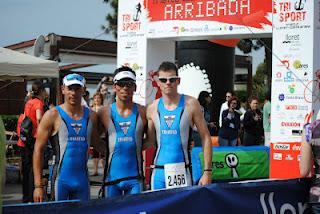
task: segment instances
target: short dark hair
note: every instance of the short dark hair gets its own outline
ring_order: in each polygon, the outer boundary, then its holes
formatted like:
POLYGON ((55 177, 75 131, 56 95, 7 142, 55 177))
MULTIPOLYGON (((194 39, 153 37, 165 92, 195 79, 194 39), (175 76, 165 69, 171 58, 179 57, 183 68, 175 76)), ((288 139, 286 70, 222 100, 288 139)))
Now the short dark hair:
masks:
POLYGON ((255 95, 251 96, 248 100, 249 105, 253 100, 255 100, 259 101, 259 98, 256 96, 255 95))
POLYGON ((228 90, 226 93, 226 94, 229 93, 232 95, 230 96, 234 96, 234 92, 232 90, 228 90))
POLYGON ((165 72, 168 71, 173 70, 175 71, 177 76, 178 76, 178 69, 177 67, 174 63, 167 61, 163 62, 162 62, 159 67, 158 70, 159 72, 160 70, 165 72))
POLYGON ((43 83, 40 81, 34 81, 32 85, 32 89, 31 93, 32 97, 33 98, 40 95, 41 93, 44 89, 43 83))
POLYGON ((201 106, 206 109, 207 108, 207 104, 205 98, 210 97, 210 94, 206 91, 201 91, 198 97, 198 100, 201 106))
POLYGON ((115 70, 113 75, 114 77, 119 73, 123 71, 128 71, 134 74, 135 77, 136 75, 135 71, 131 68, 127 66, 122 66, 116 69, 115 70))

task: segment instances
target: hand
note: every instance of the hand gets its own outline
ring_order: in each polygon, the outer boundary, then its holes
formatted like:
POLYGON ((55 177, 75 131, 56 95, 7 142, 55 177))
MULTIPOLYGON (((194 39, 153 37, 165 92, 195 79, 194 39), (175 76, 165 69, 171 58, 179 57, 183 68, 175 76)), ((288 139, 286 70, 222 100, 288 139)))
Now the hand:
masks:
POLYGON ((35 188, 34 191, 33 196, 34 202, 43 202, 44 196, 44 189, 42 188, 35 188))
POLYGON ((204 172, 201 178, 200 179, 198 186, 199 184, 199 186, 203 186, 209 184, 211 184, 211 178, 212 172, 210 171, 204 171, 204 172))

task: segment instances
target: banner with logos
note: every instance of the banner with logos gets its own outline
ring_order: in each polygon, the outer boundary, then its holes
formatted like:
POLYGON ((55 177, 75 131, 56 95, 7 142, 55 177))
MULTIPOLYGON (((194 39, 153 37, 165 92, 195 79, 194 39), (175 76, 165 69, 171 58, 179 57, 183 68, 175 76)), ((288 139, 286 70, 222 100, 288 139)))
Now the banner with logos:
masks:
POLYGON ((282 180, 228 183, 221 183, 208 185, 204 187, 197 186, 145 193, 120 197, 109 198, 78 202, 63 202, 27 204, 4 206, 3 210, 5 214, 18 213, 30 214, 39 213, 47 213, 45 214, 57 213, 61 214, 75 212, 78 214, 113 213, 115 214, 120 213, 182 213, 186 214, 191 213, 235 213, 239 214, 256 213, 261 213, 265 214, 272 213, 295 213, 300 214, 307 213, 307 201, 309 189, 309 180, 282 180))
POLYGON ((292 178, 299 177, 300 145, 303 126, 306 122, 310 122, 317 111, 316 105, 320 100, 318 100, 318 81, 315 81, 315 74, 314 65, 319 57, 319 54, 315 55, 316 43, 316 33, 315 12, 317 1, 295 0, 278 0, 274 1, 275 11, 273 18, 273 44, 272 89, 271 133, 270 168, 270 177, 275 178, 292 178))
MULTIPOLYGON (((239 146, 235 147, 212 147, 213 154, 212 159, 212 181, 238 181, 243 180, 265 178, 269 178, 269 147, 261 146, 252 146, 248 147, 243 146, 239 146)), ((194 184, 197 184, 202 174, 204 167, 204 159, 202 149, 201 147, 194 147, 191 154, 192 162, 192 168, 193 180, 194 184)))
POLYGON ((195 0, 191 1, 179 0, 172 1, 152 0, 145 0, 144 4, 148 12, 148 38, 178 37, 199 36, 211 36, 209 37, 225 35, 252 35, 252 33, 268 34, 272 34, 272 0, 227 0, 223 1, 219 0, 213 0, 209 1, 205 0, 195 0))

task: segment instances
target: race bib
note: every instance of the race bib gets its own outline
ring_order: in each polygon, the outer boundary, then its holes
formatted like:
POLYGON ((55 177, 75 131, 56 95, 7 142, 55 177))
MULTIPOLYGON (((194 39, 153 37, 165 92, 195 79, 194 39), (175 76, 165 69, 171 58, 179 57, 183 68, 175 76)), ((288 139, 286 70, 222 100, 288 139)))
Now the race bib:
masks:
POLYGON ((164 165, 165 177, 166 188, 168 189, 172 188, 181 187, 186 187, 187 185, 187 180, 185 164, 186 163, 182 162, 180 163, 166 164, 164 165))

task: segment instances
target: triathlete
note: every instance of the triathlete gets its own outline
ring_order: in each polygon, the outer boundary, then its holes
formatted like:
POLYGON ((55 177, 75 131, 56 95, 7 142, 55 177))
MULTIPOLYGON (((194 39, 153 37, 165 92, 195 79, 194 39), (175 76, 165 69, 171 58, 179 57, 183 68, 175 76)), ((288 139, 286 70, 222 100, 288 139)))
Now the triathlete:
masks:
POLYGON ((157 142, 157 147, 151 179, 151 190, 167 188, 187 186, 192 185, 191 173, 190 146, 190 142, 189 138, 191 128, 195 125, 201 137, 204 150, 204 172, 199 182, 199 185, 205 185, 211 183, 211 176, 212 172, 211 163, 212 161, 211 138, 204 119, 199 102, 195 98, 178 93, 177 88, 180 83, 180 79, 178 76, 178 71, 176 65, 170 62, 163 62, 158 69, 159 73, 158 83, 162 93, 162 97, 154 101, 147 109, 148 131, 149 142, 157 142))
POLYGON ((74 199, 87 200, 90 198, 90 194, 87 165, 87 153, 91 140, 93 144, 100 142, 97 133, 97 117, 96 113, 81 105, 81 100, 84 93, 85 79, 81 76, 77 74, 69 74, 63 78, 62 94, 64 95, 64 103, 47 111, 44 116, 38 128, 38 133, 33 156, 34 178, 35 189, 34 192, 34 202, 42 202, 44 199, 44 185, 42 181, 43 152, 49 137, 55 152, 53 160, 55 164, 53 168, 53 173, 51 182, 52 188, 51 188, 56 200, 70 200, 74 199))
POLYGON ((142 191, 143 178, 142 157, 142 140, 144 133, 144 128, 147 122, 146 117, 146 109, 143 107, 133 102, 133 95, 136 89, 136 76, 134 71, 128 67, 120 67, 114 71, 113 88, 116 94, 116 101, 109 106, 102 107, 99 112, 99 120, 102 124, 104 129, 109 137, 107 148, 108 152, 106 160, 104 191, 104 196, 107 197, 131 194, 136 194, 142 191))

